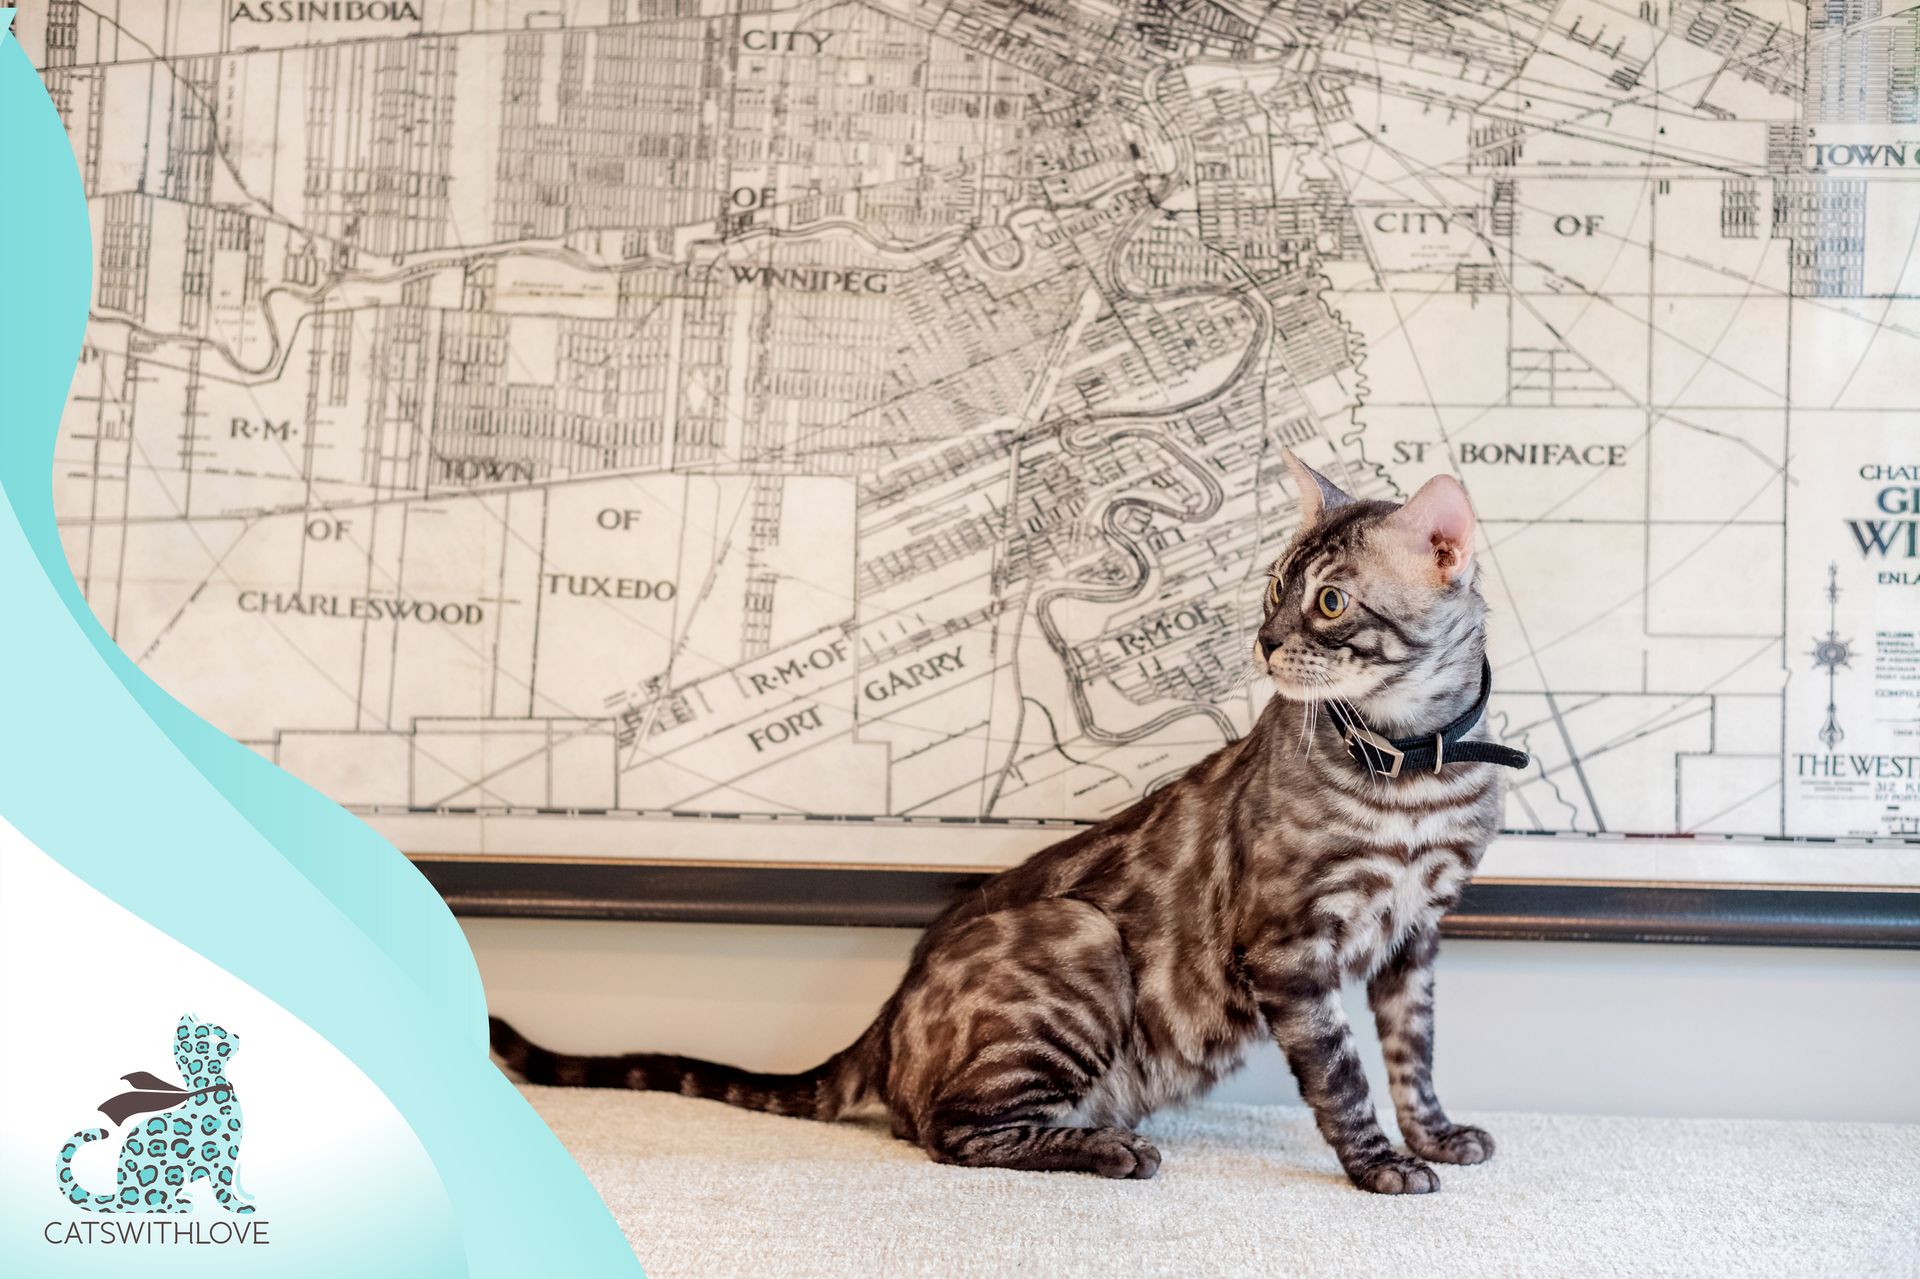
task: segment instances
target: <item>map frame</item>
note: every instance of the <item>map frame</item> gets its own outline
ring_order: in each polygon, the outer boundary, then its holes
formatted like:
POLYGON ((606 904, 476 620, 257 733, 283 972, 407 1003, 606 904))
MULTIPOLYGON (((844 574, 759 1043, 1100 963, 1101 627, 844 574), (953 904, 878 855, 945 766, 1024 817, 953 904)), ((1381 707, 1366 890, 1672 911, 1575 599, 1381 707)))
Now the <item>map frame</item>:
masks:
MULTIPOLYGON (((983 873, 907 869, 831 868, 768 864, 702 865, 539 859, 416 857, 413 862, 459 916, 813 926, 922 927, 987 879, 983 873)), ((1678 943, 1890 949, 1920 949, 1920 891, 1773 885, 1742 887, 1694 883, 1583 882, 1475 878, 1440 925, 1443 936, 1490 940, 1678 943)))
MULTIPOLYGON (((1823 8, 1756 0, 1744 7, 1724 0, 1677 0, 1667 5, 1642 5, 1639 17, 1597 0, 1513 1, 1470 11, 1381 0, 1337 14, 1316 3, 1274 5, 1263 12, 1229 1, 1189 6, 1180 2, 1117 7, 1143 20, 1133 29, 1143 47, 1178 51, 1192 68, 1232 61, 1233 52, 1279 61, 1248 76, 1229 67, 1198 71, 1162 105, 1158 81, 1147 95, 1149 113, 1178 113, 1182 146, 1206 145, 1210 159, 1186 176, 1214 183, 1196 206, 1161 162, 1187 164, 1192 156, 1156 153, 1154 142, 1095 124, 1084 139, 1067 140, 1093 157, 1085 174, 1067 171, 1038 185, 1048 193, 1043 215, 1059 222, 1034 242, 1066 257, 1083 251, 1062 208, 1099 208, 1116 191, 1139 187, 1112 217, 1156 217, 1175 223, 1178 234, 1142 253, 1139 270, 1180 273, 1184 237, 1242 237, 1245 259, 1282 279, 1308 259, 1340 280, 1327 283, 1328 306, 1312 286, 1269 300, 1286 303, 1285 326, 1297 332, 1265 351, 1269 329, 1276 326, 1268 303, 1246 308, 1246 316, 1224 306, 1197 316, 1212 345, 1181 365, 1178 349, 1142 347, 1147 354, 1171 355, 1174 372, 1154 372, 1131 386, 1086 380, 1076 394, 1095 404, 1099 395, 1117 394, 1127 407, 1107 414, 1089 409, 1063 427, 1055 418, 1062 453, 1090 465, 1153 461, 1152 449, 1168 447, 1158 431, 1134 428, 1203 406, 1217 391, 1187 397, 1178 405, 1150 404, 1154 377, 1182 386, 1213 381, 1222 361, 1237 363, 1228 384, 1264 353, 1285 369, 1286 396, 1279 409, 1261 398, 1273 440, 1331 450, 1332 464, 1314 457, 1362 493, 1404 496, 1412 464, 1440 461, 1456 469, 1498 463, 1535 466, 1556 456, 1601 468, 1618 466, 1659 424, 1736 441, 1774 472, 1762 507, 1778 504, 1778 517, 1741 518, 1755 498, 1735 507, 1727 494, 1710 494, 1715 530, 1766 558, 1778 578, 1778 622, 1762 627, 1783 672, 1791 670, 1792 697, 1764 695, 1749 679, 1730 694, 1706 695, 1753 660, 1752 656, 1648 720, 1661 732, 1699 719, 1701 702, 1736 707, 1743 697, 1778 706, 1781 776, 1770 789, 1778 792, 1782 831, 1791 802, 1837 802, 1818 772, 1846 756, 1792 755, 1785 741, 1814 736, 1828 744, 1861 741, 1861 680, 1854 673, 1870 654, 1859 604, 1869 585, 1849 562, 1850 576, 1842 583, 1836 564, 1812 563, 1789 536, 1789 527, 1805 527, 1807 511, 1859 510, 1872 493, 1839 490, 1830 476, 1787 473, 1791 441, 1817 438, 1822 431, 1877 431, 1890 456, 1915 440, 1911 406, 1803 414, 1801 402, 1787 396, 1775 417, 1755 410, 1753 423, 1732 421, 1740 397, 1688 406, 1685 389, 1704 373, 1759 387, 1755 367, 1722 346, 1722 330, 1679 389, 1654 402, 1656 336, 1698 354, 1683 335, 1663 330, 1653 320, 1655 267, 1646 267, 1645 314, 1615 275, 1625 250, 1645 250, 1648 263, 1686 273, 1702 265, 1690 254, 1688 235, 1705 235, 1698 226, 1662 253, 1649 230, 1643 240, 1617 230, 1623 216, 1639 222, 1631 201, 1619 203, 1621 191, 1638 199, 1654 187, 1683 217, 1718 217, 1719 243, 1734 246, 1757 237, 1763 245, 1746 285, 1777 289, 1785 307, 1757 305, 1754 316, 1780 314, 1791 385, 1806 349, 1820 351, 1822 319, 1872 325, 1873 335, 1832 398, 1836 407, 1863 370, 1871 404, 1880 361, 1869 362, 1873 342, 1912 339, 1916 333, 1887 317, 1918 299, 1896 245, 1885 243, 1903 211, 1919 209, 1913 175, 1864 169, 1908 164, 1906 83, 1916 30, 1908 10, 1884 11, 1868 0, 1823 8), (1461 434, 1494 408, 1423 392, 1429 379, 1409 338, 1406 357, 1392 355, 1383 343, 1395 330, 1411 330, 1417 317, 1401 312, 1409 300, 1444 311, 1465 298, 1476 314, 1483 295, 1508 295, 1505 407, 1548 408, 1578 425, 1527 437, 1525 443, 1475 441, 1459 446, 1461 434), (1443 86, 1451 75, 1465 85, 1484 112, 1476 115, 1467 175, 1485 165, 1488 171, 1530 175, 1519 179, 1488 177, 1484 205, 1461 204, 1457 169, 1408 163, 1414 143, 1387 137, 1387 124, 1354 110, 1365 95, 1442 105, 1449 118, 1462 109, 1443 86), (1261 149, 1304 120, 1316 135, 1293 143, 1292 156, 1319 148, 1331 175, 1306 184, 1313 199, 1245 204, 1236 211, 1236 178, 1264 164, 1261 149), (1623 139, 1601 135, 1614 127, 1613 113, 1632 114, 1653 99, 1661 109, 1694 81, 1664 84, 1662 71, 1705 68, 1706 83, 1688 109, 1663 117, 1656 108, 1645 138, 1634 136, 1650 157, 1645 179, 1621 180, 1583 165, 1579 147, 1618 147, 1623 139), (1562 336, 1567 318, 1617 312, 1644 323, 1649 347, 1643 400, 1621 384, 1618 372, 1562 336), (1567 88, 1568 101, 1520 115, 1516 103, 1527 85, 1567 88), (1764 137, 1747 127, 1737 157, 1714 150, 1718 125, 1766 125, 1764 137), (1292 239, 1260 239, 1263 224, 1317 219, 1318 231, 1292 239), (1566 85, 1526 76, 1535 55, 1566 67, 1566 85), (1816 774, 1798 795, 1785 772, 1795 758, 1816 774), (1548 152, 1547 167, 1513 167, 1526 146, 1548 152), (1405 174, 1378 187, 1369 171, 1377 163, 1397 165, 1405 174), (1300 85, 1285 85, 1296 54, 1312 55, 1300 85), (1796 304, 1817 323, 1793 345, 1796 304), (1793 102, 1793 111, 1740 114, 1755 103, 1793 102), (1224 113, 1227 107, 1254 110, 1255 130, 1224 113), (1123 425, 1095 442, 1094 423, 1112 419, 1123 425), (1115 441, 1140 437, 1137 451, 1121 459, 1115 441), (1825 723, 1809 698, 1825 681, 1825 723), (1541 244, 1559 244, 1567 253, 1543 262, 1541 244), (1368 363, 1348 345, 1372 340, 1368 363), (1530 227, 1533 239, 1515 238, 1516 219, 1530 227), (1824 633, 1802 624, 1813 618, 1826 623, 1824 633), (1864 314, 1885 299, 1876 322, 1864 314)), ((199 355, 226 356, 227 336, 205 337, 253 307, 275 328, 274 293, 322 295, 331 276, 349 279, 356 273, 338 265, 363 253, 396 264, 440 251, 409 239, 420 233, 418 219, 435 217, 446 190, 427 179, 405 191, 373 188, 380 197, 364 204, 342 184, 342 147, 355 145, 328 114, 343 103, 357 109, 354 128, 383 128, 380 111, 392 110, 397 76, 422 75, 421 110, 405 129, 421 174, 440 164, 445 175, 452 97, 432 95, 453 76, 447 52, 462 37, 507 38, 516 51, 509 55, 509 92, 515 84, 538 86, 539 106, 515 125, 530 172, 565 144, 545 121, 580 86, 562 87, 556 99, 552 71, 577 74, 581 47, 560 45, 622 24, 610 15, 631 16, 622 0, 552 0, 550 5, 515 0, 379 0, 379 3, 265 4, 205 1, 167 8, 167 23, 156 25, 146 14, 54 0, 28 8, 17 25, 43 69, 90 173, 111 172, 130 181, 131 168, 103 87, 123 66, 149 63, 164 70, 147 78, 150 100, 158 85, 172 115, 152 114, 144 141, 148 166, 131 188, 109 184, 97 209, 103 278, 95 318, 102 338, 92 336, 75 393, 75 443, 94 450, 94 462, 134 433, 132 405, 112 402, 120 392, 138 391, 143 398, 181 397, 186 421, 180 473, 218 491, 250 448, 284 445, 290 439, 270 404, 254 416, 235 416, 224 440, 196 434, 196 396, 213 393, 220 379, 212 375, 203 385, 199 355), (229 132, 242 133, 250 110, 270 101, 297 111, 298 104, 284 82, 248 78, 271 63, 283 68, 319 49, 331 61, 299 82, 306 93, 308 210, 334 229, 295 248, 274 239, 272 203, 257 193, 261 157, 221 141, 229 132), (152 202, 147 181, 189 210, 183 230, 191 280, 184 297, 164 291, 176 283, 145 275, 147 255, 171 243, 157 239, 143 201, 152 202), (296 286, 267 285, 261 262, 284 250, 296 286), (128 319, 179 306, 179 317, 156 327, 128 319), (166 363, 174 351, 192 351, 192 370, 183 379, 166 363), (197 459, 203 444, 222 466, 204 467, 197 459), (279 83, 278 98, 258 86, 279 83), (335 148, 317 160, 312 147, 335 148)), ((779 918, 854 923, 869 918, 909 924, 923 919, 988 864, 1085 826, 1087 821, 982 816, 970 820, 974 828, 1026 831, 1019 841, 999 839, 991 857, 945 852, 934 858, 912 850, 927 850, 954 816, 896 820, 841 813, 836 821, 809 822, 799 813, 622 805, 619 814, 654 824, 623 827, 624 834, 599 839, 599 852, 583 858, 564 838, 549 842, 543 817, 564 821, 604 810, 585 800, 534 810, 459 801, 417 807, 354 805, 415 860, 457 908, 475 913, 599 914, 635 918, 779 918), (526 834, 500 842, 498 851, 448 852, 465 838, 474 848, 491 847, 489 827, 529 820, 526 834), (677 844, 691 825, 705 827, 697 857, 677 844), (872 851, 876 834, 910 849, 896 856, 872 851), (638 858, 635 846, 660 845, 661 855, 638 858), (778 839, 781 856, 753 859, 778 839), (443 828, 463 825, 471 833, 449 835, 443 828)), ((1756 797, 1719 782, 1704 789, 1703 807, 1685 815, 1676 797, 1673 830, 1629 821, 1624 825, 1603 822, 1583 766, 1617 745, 1631 745, 1632 725, 1599 750, 1576 749, 1565 721, 1582 709, 1563 704, 1590 696, 1539 671, 1539 688, 1522 689, 1537 701, 1542 734, 1566 740, 1552 770, 1586 798, 1552 796, 1577 817, 1556 835, 1524 829, 1506 831, 1454 928, 1474 934, 1824 939, 1842 944, 1891 944, 1886 938, 1908 938, 1920 917, 1920 869, 1915 869, 1913 849, 1920 848, 1920 791, 1887 791, 1887 810, 1903 809, 1879 825, 1840 822, 1823 834, 1771 835, 1714 820, 1756 797), (1731 797, 1726 809, 1715 809, 1722 791, 1731 797)), ((807 58, 807 75, 822 76, 829 40, 897 41, 902 35, 990 53, 1013 76, 1049 78, 1078 94, 1097 74, 1079 59, 1077 42, 1099 38, 1090 14, 1105 14, 1111 5, 924 6, 906 0, 876 0, 847 10, 861 16, 846 27, 832 26, 834 6, 813 3, 729 7, 712 1, 643 6, 646 22, 664 28, 732 17, 735 71, 783 87, 783 72, 769 70, 807 58)), ((793 198, 786 184, 793 175, 769 168, 763 183, 713 192, 723 211, 707 229, 696 225, 674 230, 673 253, 717 242, 736 283, 746 288, 857 292, 882 289, 878 274, 839 258, 815 264, 775 257, 794 204, 819 203, 819 191, 793 198), (729 258, 733 245, 766 245, 766 257, 729 258)), ((123 557, 133 523, 74 519, 75 503, 99 504, 107 469, 89 470, 83 454, 64 453, 55 476, 77 574, 114 634, 144 665, 153 655, 177 663, 184 651, 188 670, 203 663, 208 632, 187 601, 156 627, 151 618, 120 619, 122 599, 151 584, 137 578, 102 574, 99 567, 117 535, 123 557), (187 639, 169 638, 174 621, 185 618, 187 639)), ((1175 546, 1179 530, 1169 527, 1220 507, 1219 485, 1172 447, 1175 463, 1153 475, 1159 490, 1141 486, 1110 506, 1114 546, 1162 538, 1155 551, 1175 546)), ((238 608, 259 615, 315 610, 344 619, 347 607, 377 613, 382 599, 241 589, 238 608)), ((1070 318, 1053 337, 1060 351, 1131 304, 1148 302, 1119 276, 1103 300, 1087 295, 1061 312, 1070 318)), ((660 718, 681 713, 670 706, 672 689, 628 688, 611 719, 645 743, 660 718)), ((513 458, 432 456, 438 480, 456 484, 536 475, 513 458)), ((1700 768, 1743 767, 1739 749, 1726 750, 1717 734, 1733 737, 1765 725, 1747 709, 1728 718, 1705 747, 1678 745, 1674 755, 1700 768)), ((1676 605, 1669 581, 1706 593, 1725 588, 1684 570, 1692 551, 1647 572, 1638 611, 1676 605)), ((1667 649, 1702 648, 1759 639, 1752 625, 1702 628, 1696 615, 1664 628, 1667 649)), ((588 574, 566 576, 567 592, 643 599, 665 580, 588 574)), ((424 267, 400 270, 413 308, 458 313, 463 308, 424 267)), ((1113 664, 1094 652, 1118 633, 1111 628, 1094 638, 1048 636, 1072 672, 1077 662, 1107 663, 1095 674, 1118 685, 1113 664)), ((1108 589, 1082 567, 1078 579, 1054 578, 1043 589, 1036 613, 1046 626, 1046 601, 1098 601, 1108 589)), ((310 776, 280 752, 313 744, 332 729, 269 735, 235 731, 240 739, 303 776, 310 776)), ((1189 615, 1170 611, 1128 618, 1145 639, 1119 634, 1121 654, 1130 658, 1151 647, 1154 626, 1164 634, 1202 610, 1189 603, 1189 615)), ((528 296, 572 301, 594 292, 577 281, 557 283, 521 266, 513 284, 528 296)), ((1490 541, 1503 544, 1543 522, 1491 501, 1490 541)), ((1502 635, 1504 664, 1540 663, 1540 651, 1576 636, 1571 631, 1541 645, 1511 631, 1502 635), (1514 654, 1516 639, 1524 642, 1526 659, 1514 654)), ((908 645, 893 668, 893 681, 913 687, 943 673, 908 645)), ((1913 684, 1913 646, 1885 648, 1876 680, 1913 684)), ((336 388, 316 393, 343 403, 359 393, 358 372, 336 351, 330 373, 336 388)), ((750 602, 758 581, 773 582, 793 569, 782 563, 776 534, 749 559, 768 575, 748 582, 750 602)), ((552 219, 539 205, 539 181, 517 176, 515 207, 532 223, 552 219)), ((971 249, 985 258, 1025 252, 1011 232, 984 236, 971 249)), ((1061 385, 1059 370, 1037 378, 1026 395, 1035 418, 1061 385)), ((1107 690, 1106 710, 1087 709, 1084 687, 1077 672, 1071 696, 1080 704, 1080 718, 1089 728, 1116 704, 1107 690)), ((1283 525, 1290 506, 1284 495, 1261 517, 1261 544, 1283 525)), ((307 539, 345 540, 345 519, 336 519, 330 534, 308 508, 307 539)), ((409 398, 405 371, 390 359, 384 374, 387 395, 409 398)), ((1912 732, 1878 732, 1867 751, 1900 751, 1912 732)), ((1754 612, 1734 592, 1715 597, 1718 606, 1750 623, 1754 612)), ((367 447, 383 477, 406 460, 384 452, 388 444, 367 447)), ((1645 530, 1652 564, 1654 535, 1675 529, 1685 520, 1649 521, 1645 530)), ((1206 698, 1196 698, 1181 710, 1228 723, 1206 698)), ((491 295, 498 283, 483 262, 482 284, 468 263, 469 286, 491 295)), ((1913 754, 1855 757, 1911 770, 1913 754)), ((1875 605, 1898 624, 1901 605, 1882 589, 1875 605)), ((318 770, 337 777, 357 767, 344 754, 318 770)), ((409 350, 402 316, 381 338, 409 350)), ((1060 111, 1061 101, 1028 91, 1029 106, 1060 111)), ((1006 181, 1006 174, 952 170, 966 180, 1006 181)), ((1196 657, 1219 662, 1215 650, 1180 650, 1171 662, 1196 657)), ((485 326, 461 329, 461 341, 484 345, 485 326)), ((318 346, 310 356, 316 387, 325 384, 318 346)), ((753 520, 761 521, 761 479, 753 480, 753 520)), ((1658 486, 1648 463, 1645 477, 1649 506, 1658 486)), ((596 514, 639 518, 639 510, 603 509, 596 514)), ((1901 515, 1880 489, 1880 514, 1901 515)), ((1396 131, 1418 120, 1403 113, 1392 117, 1396 131)), ((803 438, 836 425, 809 421, 803 438)), ((1163 777, 1139 774, 1133 785, 1159 784, 1163 777)), ((1153 306, 1183 296, 1178 288, 1159 296, 1153 306)), ((313 311, 322 327, 340 311, 313 311)), ((988 88, 996 109, 1012 100, 988 88)), ((853 312, 819 312, 835 324, 853 312)), ((315 481, 309 438, 306 483, 315 481)), ((780 520, 777 492, 766 520, 780 520)), ((902 543, 900 556, 919 552, 919 543, 902 543)), ((1585 481, 1564 497, 1576 506, 1585 481)), ((1662 491, 1657 498, 1672 508, 1677 494, 1662 491)), ((1775 335, 1761 331, 1756 346, 1766 347, 1775 335)), ((1723 569, 1731 560, 1718 554, 1707 558, 1723 569)), ((580 255, 580 241, 568 241, 567 253, 580 255)), ((458 604, 478 618, 479 604, 458 604)), ((1836 343, 1836 359, 1854 360, 1836 343)), ((1629 133, 1648 121, 1629 118, 1629 133)), ((807 726, 785 725, 789 737, 807 726)), ((280 171, 277 155, 264 171, 280 171)))

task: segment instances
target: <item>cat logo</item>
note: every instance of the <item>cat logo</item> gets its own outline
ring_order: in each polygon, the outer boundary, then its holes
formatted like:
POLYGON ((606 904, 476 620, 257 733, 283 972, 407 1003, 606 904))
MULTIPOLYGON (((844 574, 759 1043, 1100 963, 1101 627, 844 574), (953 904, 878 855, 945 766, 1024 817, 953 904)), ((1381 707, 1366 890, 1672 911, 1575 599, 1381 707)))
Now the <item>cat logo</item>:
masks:
POLYGON ((108 1137, 109 1129, 93 1128, 77 1132, 61 1148, 56 1167, 58 1193, 71 1204, 91 1212, 166 1213, 187 1212, 195 1183, 205 1177, 217 1202, 235 1214, 254 1214, 255 1206, 239 1186, 237 1164, 243 1132, 242 1109, 226 1071, 240 1044, 237 1034, 183 1014, 176 1028, 173 1059, 182 1084, 173 1084, 140 1070, 120 1077, 132 1088, 110 1098, 98 1107, 115 1125, 126 1124, 115 1189, 94 1193, 77 1181, 71 1163, 80 1146, 108 1137))

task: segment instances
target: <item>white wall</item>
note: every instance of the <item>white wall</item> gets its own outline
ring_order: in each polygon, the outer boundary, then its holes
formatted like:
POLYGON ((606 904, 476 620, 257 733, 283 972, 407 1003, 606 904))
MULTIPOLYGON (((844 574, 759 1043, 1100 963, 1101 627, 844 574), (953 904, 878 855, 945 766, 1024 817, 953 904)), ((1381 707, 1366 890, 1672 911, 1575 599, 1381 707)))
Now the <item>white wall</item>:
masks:
MULTIPOLYGON (((1440 966, 1436 1078, 1443 1101, 1454 1108, 1716 1117, 1920 1120, 1920 952, 1455 941, 1444 944, 1440 966)), ((864 1028, 901 974, 916 934, 908 930, 470 919, 465 922, 493 1008, 538 1041, 577 1052, 670 1051, 771 1070, 802 1070, 848 1043, 864 1028)), ((1213 1096, 1226 1100, 1284 1103, 1298 1099, 1278 1051, 1263 1044, 1213 1096)), ((1356 990, 1349 1001, 1381 1102, 1385 1097, 1371 1024, 1356 990)))

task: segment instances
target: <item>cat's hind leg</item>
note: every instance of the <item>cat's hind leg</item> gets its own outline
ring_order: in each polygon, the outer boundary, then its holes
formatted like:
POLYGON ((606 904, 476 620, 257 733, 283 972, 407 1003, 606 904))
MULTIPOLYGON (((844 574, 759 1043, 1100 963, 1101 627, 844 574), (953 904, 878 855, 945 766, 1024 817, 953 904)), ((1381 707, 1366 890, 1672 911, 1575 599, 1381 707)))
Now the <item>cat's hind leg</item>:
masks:
POLYGON ((1147 1179, 1155 1175, 1162 1161, 1158 1149, 1133 1132, 1113 1127, 1082 1128, 1011 1124, 983 1126, 959 1123, 936 1131, 932 1152, 939 1161, 973 1167, 998 1167, 1030 1171, 1079 1171, 1116 1179, 1147 1179))
POLYGON ((889 1093, 895 1110, 912 1118, 905 1126, 935 1160, 956 1165, 1043 1171, 1080 1171, 1113 1178, 1150 1178, 1160 1166, 1159 1152, 1134 1134, 1114 1125, 1102 1100, 1132 1024, 1134 992, 1131 968, 1112 920, 1091 905, 1067 899, 1047 899, 964 921, 935 939, 903 992, 890 1035, 889 1093))

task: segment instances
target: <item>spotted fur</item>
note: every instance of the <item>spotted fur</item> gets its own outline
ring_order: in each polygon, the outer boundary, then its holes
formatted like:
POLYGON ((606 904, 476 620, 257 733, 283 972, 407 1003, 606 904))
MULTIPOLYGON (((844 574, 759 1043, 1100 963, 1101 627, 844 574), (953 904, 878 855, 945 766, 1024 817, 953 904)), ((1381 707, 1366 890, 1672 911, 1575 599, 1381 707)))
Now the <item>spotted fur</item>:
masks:
POLYGON ((1379 1193, 1423 1193, 1439 1186, 1430 1162, 1477 1163, 1492 1155, 1492 1138, 1448 1119, 1432 1088, 1433 963, 1439 918, 1454 904, 1496 826, 1500 799, 1494 767, 1474 762, 1388 780, 1361 769, 1340 745, 1329 700, 1389 737, 1435 730, 1475 700, 1483 656, 1485 607, 1476 585, 1471 507, 1451 478, 1434 479, 1404 506, 1355 500, 1290 456, 1301 504, 1301 530, 1271 570, 1254 657, 1277 690, 1249 733, 1121 813, 994 877, 935 921, 919 942, 902 983, 857 1043, 809 1072, 774 1076, 654 1053, 582 1058, 542 1049, 495 1018, 492 1041, 506 1064, 534 1082, 667 1090, 782 1114, 830 1120, 865 1102, 883 1107, 895 1134, 946 1163, 1146 1178, 1157 1172, 1161 1155, 1131 1130, 1153 1110, 1197 1096, 1232 1068, 1263 1030, 1281 1046, 1324 1135, 1355 1185, 1379 1193), (1394 1104, 1410 1154, 1398 1152, 1378 1125, 1338 991, 1346 979, 1364 980, 1385 1053, 1394 1104), (1328 586, 1345 602, 1335 617, 1319 605, 1328 586))
POLYGON ((236 1180, 243 1119, 236 1091, 227 1083, 226 1067, 240 1045, 238 1036, 221 1027, 183 1016, 175 1029, 174 1060, 190 1099, 164 1113, 136 1115, 129 1118, 113 1191, 93 1193, 77 1182, 71 1163, 80 1146, 109 1136, 107 1128, 80 1130, 63 1145, 56 1164, 57 1189, 68 1202, 93 1212, 189 1212, 193 1206, 182 1192, 204 1177, 218 1202, 237 1214, 252 1214, 255 1208, 236 1180))

